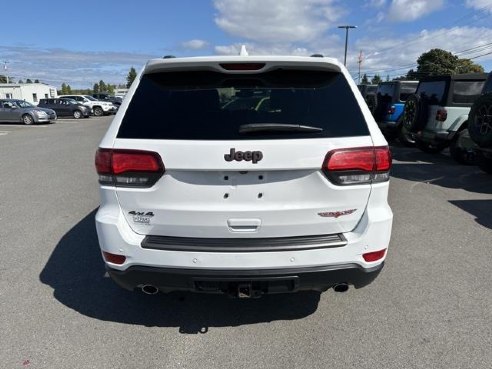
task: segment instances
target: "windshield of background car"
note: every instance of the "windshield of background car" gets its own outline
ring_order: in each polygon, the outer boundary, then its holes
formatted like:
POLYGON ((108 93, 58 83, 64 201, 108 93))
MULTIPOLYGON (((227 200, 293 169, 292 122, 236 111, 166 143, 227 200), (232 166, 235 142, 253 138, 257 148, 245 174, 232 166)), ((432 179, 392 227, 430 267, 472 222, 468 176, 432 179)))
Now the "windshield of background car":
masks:
POLYGON ((377 93, 384 97, 384 96, 388 96, 392 97, 394 95, 395 91, 395 84, 391 84, 382 84, 378 86, 377 93))
POLYGON ((34 107, 34 105, 33 105, 28 102, 20 100, 16 100, 14 103, 21 108, 27 108, 34 107))
POLYGON ((87 96, 83 96, 89 100, 94 101, 98 101, 98 100, 91 96, 85 95, 87 96))
POLYGON ((480 95, 485 82, 486 81, 455 81, 453 90, 452 101, 453 103, 457 103, 472 104, 480 95))
POLYGON ((446 89, 447 81, 426 81, 420 83, 416 93, 421 96, 423 96, 428 99, 428 103, 434 105, 444 105, 444 96, 446 89))
POLYGON ((224 74, 210 71, 157 73, 144 75, 129 105, 118 132, 118 138, 204 140, 284 139, 360 136, 369 135, 366 122, 346 79, 342 74, 334 72, 293 70, 277 70, 272 72, 253 74, 224 74), (241 125, 256 123, 292 124, 319 127, 322 131, 299 132, 267 131, 239 133, 241 125))

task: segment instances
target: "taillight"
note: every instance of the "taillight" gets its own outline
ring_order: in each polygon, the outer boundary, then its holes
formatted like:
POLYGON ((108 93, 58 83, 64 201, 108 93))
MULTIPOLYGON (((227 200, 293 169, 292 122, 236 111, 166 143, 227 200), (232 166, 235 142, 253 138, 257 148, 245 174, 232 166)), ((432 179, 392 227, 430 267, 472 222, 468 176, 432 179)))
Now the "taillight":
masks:
POLYGON ((395 110, 395 106, 394 105, 389 108, 387 113, 390 115, 394 114, 395 110))
POLYGON ((363 184, 381 182, 389 180, 389 172, 392 162, 391 153, 388 146, 381 147, 367 147, 359 148, 337 149, 329 152, 326 156, 323 164, 322 169, 325 174, 334 184, 341 185, 363 184))
POLYGON ((438 109, 436 113, 436 118, 434 118, 438 121, 440 121, 444 122, 447 118, 447 113, 446 109, 438 109))
POLYGON ((165 169, 161 159, 158 153, 138 150, 103 149, 99 148, 96 153, 95 162, 100 184, 123 187, 150 187, 155 184, 160 177, 164 174, 165 169))
POLYGON ((365 253, 362 255, 365 261, 368 262, 372 262, 377 261, 381 259, 385 256, 386 250, 387 249, 383 249, 383 250, 376 251, 367 253, 365 253))

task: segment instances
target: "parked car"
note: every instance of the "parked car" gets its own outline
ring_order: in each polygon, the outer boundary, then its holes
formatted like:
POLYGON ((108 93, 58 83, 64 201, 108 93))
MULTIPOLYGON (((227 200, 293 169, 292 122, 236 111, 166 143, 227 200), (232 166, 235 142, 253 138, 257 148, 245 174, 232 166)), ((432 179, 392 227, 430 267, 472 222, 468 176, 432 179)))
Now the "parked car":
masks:
POLYGON ((122 98, 111 95, 107 93, 96 93, 91 96, 100 101, 105 101, 113 103, 117 108, 121 105, 122 101, 122 98))
POLYGON ((376 122, 387 138, 398 138, 403 145, 410 146, 414 146, 414 141, 412 137, 402 124, 405 102, 410 95, 414 94, 417 88, 418 81, 393 81, 389 82, 383 82, 378 85, 377 94, 377 100, 376 107, 374 111, 374 115, 376 122))
POLYGON ((110 114, 114 114, 118 109, 110 102, 106 102, 100 101, 89 95, 62 95, 58 97, 64 98, 68 98, 73 99, 82 104, 89 107, 92 111, 95 116, 101 116, 110 114))
POLYGON ((84 117, 86 118, 90 116, 90 108, 84 105, 83 105, 72 99, 64 98, 52 98, 48 99, 40 99, 38 107, 48 108, 54 110, 58 116, 71 116, 77 119, 84 117))
POLYGON ((481 96, 473 104, 469 114, 468 125, 468 129, 470 138, 477 146, 477 152, 479 153, 478 162, 478 166, 487 173, 492 174, 492 73, 489 73, 487 80, 482 90, 481 96))
POLYGON ((382 268, 389 243, 393 216, 387 201, 391 155, 387 143, 365 104, 361 107, 353 91, 356 87, 346 68, 335 59, 316 57, 285 57, 220 56, 197 58, 154 59, 148 62, 139 78, 135 79, 128 106, 114 118, 97 151, 95 161, 100 183, 101 204, 95 217, 98 239, 109 275, 119 285, 129 290, 140 289, 148 294, 178 290, 230 294, 237 297, 255 297, 262 294, 308 290, 323 291, 331 287, 341 292, 353 284, 357 289, 371 283, 382 268), (269 97, 270 109, 227 109, 223 104, 228 100, 249 99, 254 95, 269 97))
POLYGON ((30 103, 23 100, 13 99, 0 99, 0 122, 21 122, 27 125, 31 125, 35 123, 44 123, 55 122, 57 118, 55 111, 35 106, 30 103))
POLYGON ((404 125, 413 135, 416 141, 416 146, 421 150, 428 153, 437 153, 449 147, 451 155, 456 161, 465 164, 474 164, 476 160, 474 153, 475 147, 468 134, 468 116, 471 106, 480 95, 488 74, 481 73, 446 76, 437 76, 424 78, 419 83, 416 93, 408 98, 405 107, 404 125))
POLYGON ((358 85, 359 90, 361 93, 369 108, 373 114, 376 106, 376 97, 378 85, 372 84, 360 84, 362 85, 358 85))

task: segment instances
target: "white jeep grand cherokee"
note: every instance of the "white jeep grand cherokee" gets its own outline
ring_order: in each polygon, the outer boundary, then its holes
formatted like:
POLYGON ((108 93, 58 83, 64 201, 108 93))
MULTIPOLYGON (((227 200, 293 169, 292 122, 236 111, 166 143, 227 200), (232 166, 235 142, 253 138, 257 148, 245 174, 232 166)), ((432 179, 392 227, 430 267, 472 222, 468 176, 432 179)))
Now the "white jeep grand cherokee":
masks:
POLYGON ((254 297, 262 294, 307 290, 346 289, 349 284, 359 288, 372 282, 382 269, 390 238, 393 216, 387 201, 391 155, 386 142, 347 70, 337 60, 320 57, 269 57, 235 56, 161 59, 149 61, 133 85, 101 143, 96 155, 96 164, 100 184, 101 204, 96 217, 98 238, 109 275, 119 285, 130 290, 138 288, 149 294, 179 290, 229 294, 240 297, 254 297))

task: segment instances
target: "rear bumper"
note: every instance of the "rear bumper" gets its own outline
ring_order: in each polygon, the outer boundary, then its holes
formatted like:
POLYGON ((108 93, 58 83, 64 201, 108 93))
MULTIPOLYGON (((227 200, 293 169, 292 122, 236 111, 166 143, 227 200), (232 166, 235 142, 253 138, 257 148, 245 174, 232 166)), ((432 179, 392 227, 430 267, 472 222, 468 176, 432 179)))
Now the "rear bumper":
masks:
POLYGON ((397 130, 399 126, 399 122, 395 121, 382 121, 377 123, 382 132, 393 132, 397 130))
POLYGON ((369 284, 378 276, 384 265, 384 262, 370 268, 363 268, 356 264, 350 264, 330 266, 288 269, 226 270, 164 268, 153 267, 133 266, 123 271, 107 268, 109 275, 118 285, 128 290, 132 290, 145 285, 152 285, 165 292, 180 290, 198 292, 235 294, 239 286, 249 285, 255 295, 265 294, 294 292, 304 290, 311 290, 324 291, 338 284, 345 283, 352 285, 356 288, 360 288, 369 284))
POLYGON ((416 134, 416 138, 421 141, 431 143, 440 143, 449 142, 453 139, 456 132, 452 131, 442 130, 433 131, 425 130, 416 134))

